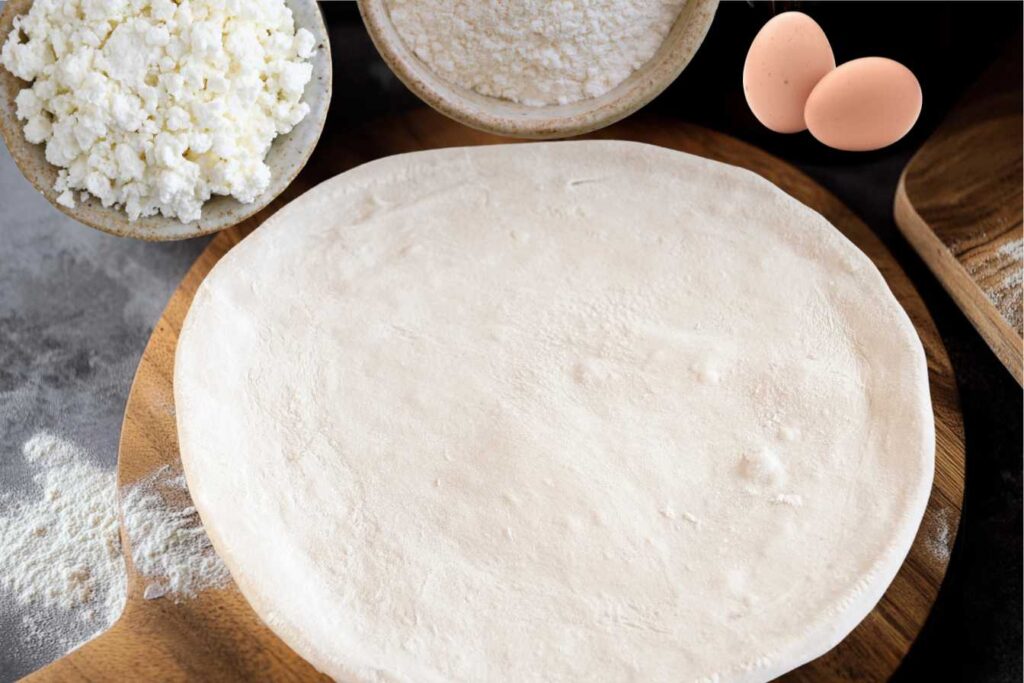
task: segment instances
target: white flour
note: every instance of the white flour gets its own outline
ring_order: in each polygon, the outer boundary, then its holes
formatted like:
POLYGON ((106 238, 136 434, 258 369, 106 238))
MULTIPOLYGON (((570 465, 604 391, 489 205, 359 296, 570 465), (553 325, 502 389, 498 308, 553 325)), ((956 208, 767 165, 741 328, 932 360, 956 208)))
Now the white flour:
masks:
POLYGON ((34 436, 23 445, 23 457, 40 470, 32 477, 41 492, 35 500, 4 500, 0 521, 0 588, 24 608, 23 624, 30 641, 69 649, 110 626, 121 613, 125 600, 126 575, 119 542, 115 475, 92 464, 74 444, 44 432, 34 436))
POLYGON ((686 0, 583 0, 579 1, 521 0, 514 2, 495 0, 386 0, 390 16, 403 41, 430 68, 449 81, 478 93, 535 106, 570 103, 599 96, 613 89, 655 54, 684 5, 686 0))
POLYGON ((215 553, 188 496, 184 477, 173 472, 170 467, 165 466, 126 490, 123 500, 125 526, 132 550, 132 559, 137 571, 151 580, 144 590, 144 598, 153 599, 167 595, 177 599, 191 597, 203 589, 224 586, 230 581, 227 568, 215 553))
POLYGON ((1002 256, 1006 257, 1018 263, 1024 260, 1024 239, 1017 239, 1003 245, 998 249, 998 253, 1002 256))
MULTIPOLYGON (((24 443, 23 458, 38 470, 32 478, 40 492, 35 499, 15 500, 12 496, 0 497, 0 593, 5 600, 13 600, 22 616, 23 643, 28 647, 66 652, 110 627, 121 614, 126 598, 126 570, 120 543, 116 475, 93 464, 79 447, 50 433, 40 432, 24 443)), ((136 571, 152 580, 145 590, 146 599, 167 596, 177 599, 190 597, 206 588, 223 586, 230 580, 226 569, 213 551, 188 496, 183 477, 165 466, 135 485, 122 490, 124 518, 136 571)))
POLYGON ((996 287, 988 292, 989 297, 1009 324, 1019 332, 1022 328, 1022 282, 1024 282, 1024 271, 1021 266, 1024 261, 1024 240, 1017 239, 1002 246, 998 251, 998 258, 1008 263, 1005 267, 1006 272, 996 287))
POLYGON ((950 557, 953 540, 950 536, 950 530, 946 510, 941 510, 935 517, 926 538, 926 544, 929 550, 935 559, 944 562, 948 562, 950 557))

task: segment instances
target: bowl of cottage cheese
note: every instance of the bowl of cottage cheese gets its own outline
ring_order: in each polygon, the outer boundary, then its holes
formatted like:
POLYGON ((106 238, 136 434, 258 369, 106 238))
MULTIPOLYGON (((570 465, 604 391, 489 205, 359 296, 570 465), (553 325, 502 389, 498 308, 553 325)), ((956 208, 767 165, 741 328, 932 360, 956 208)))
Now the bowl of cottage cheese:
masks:
POLYGON ((21 171, 56 207, 84 224, 116 235, 162 241, 195 237, 233 226, 266 206, 288 186, 308 160, 323 130, 331 93, 331 59, 328 35, 317 3, 312 0, 87 0, 9 0, 0 12, 0 132, 21 171))

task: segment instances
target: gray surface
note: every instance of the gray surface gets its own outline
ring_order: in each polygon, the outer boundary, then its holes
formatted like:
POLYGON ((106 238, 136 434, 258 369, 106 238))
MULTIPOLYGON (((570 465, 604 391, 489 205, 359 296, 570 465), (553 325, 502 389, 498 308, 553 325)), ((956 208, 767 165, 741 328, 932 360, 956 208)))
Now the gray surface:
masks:
MULTIPOLYGON (((102 466, 114 469, 123 408, 137 363, 152 327, 172 292, 206 240, 158 244, 113 237, 81 225, 57 211, 23 178, 4 147, 0 144, 0 436, 0 490, 19 496, 37 496, 21 454, 21 445, 37 431, 48 430, 81 446, 102 466)), ((0 594, 0 681, 14 680, 62 654, 62 649, 26 643, 19 629, 20 615, 8 596, 0 594)))

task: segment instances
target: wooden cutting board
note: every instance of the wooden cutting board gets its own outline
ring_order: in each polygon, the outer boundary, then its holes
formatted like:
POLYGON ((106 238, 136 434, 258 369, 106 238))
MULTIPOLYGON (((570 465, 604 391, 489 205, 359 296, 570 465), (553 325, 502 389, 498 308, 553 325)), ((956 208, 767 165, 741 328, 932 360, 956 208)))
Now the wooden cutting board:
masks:
MULTIPOLYGON (((785 677, 789 681, 873 681, 886 679, 896 668, 923 625, 944 575, 960 517, 964 478, 964 440, 953 371, 935 327, 911 283, 872 232, 832 195, 790 166, 746 144, 702 128, 635 118, 590 136, 644 141, 712 158, 755 170, 806 204, 821 212, 874 260, 914 322, 927 352, 937 431, 936 478, 924 522, 907 560, 877 608, 833 651, 785 677)), ((28 679, 32 681, 221 680, 311 681, 321 678, 261 623, 235 588, 208 590, 194 599, 176 603, 168 599, 143 600, 145 582, 135 573, 128 551, 129 593, 125 615, 108 631, 28 679)), ((170 300, 144 352, 127 403, 120 445, 118 485, 127 486, 166 464, 179 468, 172 386, 172 364, 178 332, 197 287, 219 258, 273 211, 280 203, 240 227, 220 234, 200 256, 170 300)), ((465 128, 430 111, 421 111, 369 129, 322 141, 313 161, 288 194, 291 198, 311 185, 359 163, 385 155, 437 147, 497 143, 502 139, 465 128)))
POLYGON ((1022 327, 1022 265, 1024 257, 1024 199, 1021 180, 1024 173, 1024 148, 1022 110, 1022 73, 1020 41, 1015 41, 1016 48, 998 60, 982 77, 912 159, 901 175, 893 209, 899 228, 1020 385, 1024 385, 1024 331, 1022 327))

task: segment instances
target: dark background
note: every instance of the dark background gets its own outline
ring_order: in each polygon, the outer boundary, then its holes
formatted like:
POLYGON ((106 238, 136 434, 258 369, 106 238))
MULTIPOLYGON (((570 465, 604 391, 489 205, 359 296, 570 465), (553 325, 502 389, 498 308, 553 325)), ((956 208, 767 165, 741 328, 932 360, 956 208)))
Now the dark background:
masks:
MULTIPOLYGON (((897 681, 1022 681, 1022 391, 895 228, 891 206, 898 178, 905 164, 975 78, 1009 45, 1021 41, 1022 3, 838 2, 723 2, 704 44, 682 76, 647 108, 669 117, 697 123, 748 141, 795 164, 838 196, 880 236, 916 285, 935 320, 956 370, 965 424, 967 448, 964 512, 945 582, 929 620, 897 675, 897 681), (777 135, 758 125, 745 105, 740 84, 743 60, 754 34, 773 14, 790 9, 803 10, 819 22, 830 39, 838 64, 861 56, 886 56, 904 63, 920 78, 924 95, 923 115, 914 130, 899 143, 878 152, 856 154, 827 150, 807 134, 777 135)), ((372 120, 422 105, 390 72, 374 51, 352 2, 322 3, 331 31, 335 76, 329 127, 344 133, 372 120)))

